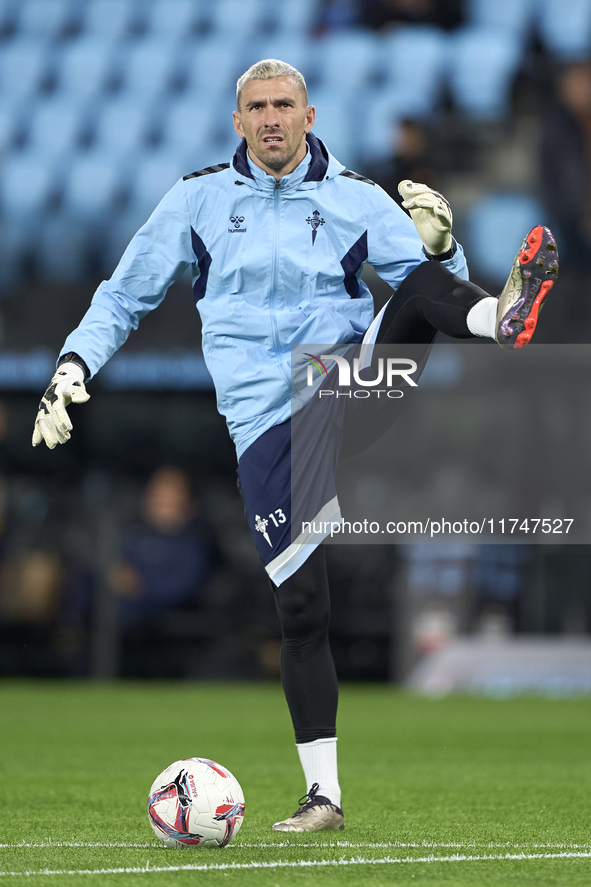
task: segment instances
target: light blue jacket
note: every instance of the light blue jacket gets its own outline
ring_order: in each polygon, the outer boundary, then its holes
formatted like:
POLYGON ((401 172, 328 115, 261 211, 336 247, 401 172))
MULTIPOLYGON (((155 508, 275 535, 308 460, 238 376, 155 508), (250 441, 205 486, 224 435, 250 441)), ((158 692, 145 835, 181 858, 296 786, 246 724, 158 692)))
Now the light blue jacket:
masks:
MULTIPOLYGON (((372 297, 359 275, 366 260, 393 289, 426 257, 412 221, 380 187, 346 169, 328 153, 323 143, 310 133, 307 156, 294 171, 277 182, 249 160, 243 140, 232 161, 194 173, 175 184, 131 242, 110 280, 99 285, 90 307, 77 329, 67 338, 62 353, 75 352, 82 357, 93 376, 127 338, 143 316, 159 305, 171 284, 191 265, 195 300, 202 319, 204 356, 216 388, 218 409, 225 417, 239 456, 266 430, 290 417, 290 349, 293 344, 355 343, 361 341, 374 316, 372 297)), ((468 277, 463 251, 459 246, 455 256, 443 264, 453 273, 468 277)))

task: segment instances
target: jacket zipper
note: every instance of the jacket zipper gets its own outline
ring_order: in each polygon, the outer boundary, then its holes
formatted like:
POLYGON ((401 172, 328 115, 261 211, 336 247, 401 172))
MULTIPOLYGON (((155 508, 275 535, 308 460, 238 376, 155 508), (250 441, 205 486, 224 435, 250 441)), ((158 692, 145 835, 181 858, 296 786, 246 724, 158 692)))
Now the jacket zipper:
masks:
POLYGON ((279 358, 279 368, 281 373, 287 381, 291 384, 291 378, 285 373, 281 359, 282 352, 280 345, 280 340, 275 309, 275 301, 278 283, 279 269, 279 263, 278 258, 279 252, 280 230, 280 201, 281 193, 280 182, 276 182, 273 196, 274 204, 274 235, 272 259, 271 290, 269 307, 274 345, 276 358, 279 358))

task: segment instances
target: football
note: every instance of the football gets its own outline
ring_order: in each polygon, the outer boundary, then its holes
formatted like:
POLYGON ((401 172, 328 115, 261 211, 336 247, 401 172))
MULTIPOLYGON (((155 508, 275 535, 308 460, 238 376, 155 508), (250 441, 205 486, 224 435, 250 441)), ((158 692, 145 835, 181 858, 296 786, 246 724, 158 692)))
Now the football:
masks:
POLYGON ((166 768, 155 780, 150 791, 148 803, 148 812, 150 823, 155 833, 167 847, 175 848, 196 847, 225 847, 238 832, 244 818, 244 797, 240 784, 226 768, 208 759, 194 757, 177 761, 166 768))

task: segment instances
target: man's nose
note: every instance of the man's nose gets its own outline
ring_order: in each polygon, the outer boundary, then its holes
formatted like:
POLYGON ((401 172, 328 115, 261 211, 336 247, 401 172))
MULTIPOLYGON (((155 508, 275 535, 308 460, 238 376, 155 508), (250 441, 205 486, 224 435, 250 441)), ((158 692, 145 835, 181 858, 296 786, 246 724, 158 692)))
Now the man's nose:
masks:
POLYGON ((273 106, 268 106, 265 110, 264 121, 264 125, 268 127, 276 127, 279 123, 277 111, 273 106))

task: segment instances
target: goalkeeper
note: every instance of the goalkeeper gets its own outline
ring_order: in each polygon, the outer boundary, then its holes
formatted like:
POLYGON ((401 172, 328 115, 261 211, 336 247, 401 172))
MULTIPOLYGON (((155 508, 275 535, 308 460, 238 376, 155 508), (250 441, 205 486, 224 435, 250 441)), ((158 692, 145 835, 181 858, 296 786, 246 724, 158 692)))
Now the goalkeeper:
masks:
MULTIPOLYGON (((558 272, 556 245, 548 229, 538 225, 525 238, 499 299, 489 295, 469 281, 463 251, 451 235, 452 217, 447 200, 424 186, 406 180, 399 185, 408 216, 374 183, 344 168, 312 132, 315 117, 301 73, 281 61, 267 60, 255 64, 238 81, 234 126, 241 141, 232 160, 191 174, 176 183, 129 245, 111 279, 99 285, 87 314, 65 342, 56 372, 40 403, 32 444, 44 442, 51 448, 69 439, 72 426, 65 407, 88 400, 85 384, 124 342, 143 316, 161 302, 171 284, 190 266, 193 271, 193 293, 202 320, 204 356, 216 388, 217 402, 237 449, 239 480, 253 537, 272 584, 282 628, 282 679, 308 791, 296 812, 272 827, 280 832, 342 829, 344 820, 337 770, 336 741, 337 682, 328 640, 329 596, 323 546, 291 539, 291 345, 301 343, 431 343, 438 331, 454 337, 487 336, 507 348, 523 347, 532 338, 540 307, 558 272), (375 319, 371 295, 360 278, 365 261, 396 291, 375 319)), ((328 521, 339 509, 330 484, 315 517, 328 521)))

